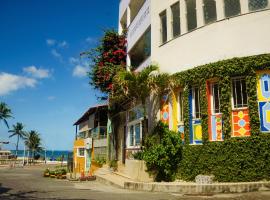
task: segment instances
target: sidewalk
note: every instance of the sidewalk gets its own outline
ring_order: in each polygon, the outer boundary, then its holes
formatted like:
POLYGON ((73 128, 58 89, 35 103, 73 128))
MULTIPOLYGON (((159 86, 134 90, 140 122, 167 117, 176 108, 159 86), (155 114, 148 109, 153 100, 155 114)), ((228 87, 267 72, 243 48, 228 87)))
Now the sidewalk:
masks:
POLYGON ((158 192, 178 193, 183 194, 191 194, 196 195, 201 194, 205 194, 210 195, 208 194, 229 193, 241 193, 259 191, 270 191, 270 182, 264 181, 266 182, 254 182, 232 183, 224 183, 202 184, 198 184, 191 182, 152 182, 148 183, 144 182, 139 182, 120 175, 111 171, 105 169, 101 169, 96 172, 97 181, 101 182, 108 185, 112 185, 117 187, 126 189, 139 191, 158 192))

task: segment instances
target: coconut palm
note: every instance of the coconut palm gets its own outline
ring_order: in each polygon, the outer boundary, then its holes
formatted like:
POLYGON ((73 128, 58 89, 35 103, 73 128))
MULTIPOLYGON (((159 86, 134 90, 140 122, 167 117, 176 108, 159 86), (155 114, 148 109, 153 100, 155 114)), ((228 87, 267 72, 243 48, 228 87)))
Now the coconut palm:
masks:
POLYGON ((29 151, 31 151, 31 155, 35 158, 36 152, 40 152, 42 151, 41 142, 40 134, 36 131, 34 130, 30 130, 32 131, 27 132, 25 136, 25 145, 27 146, 28 150, 28 158, 29 156, 29 151))
POLYGON ((21 123, 17 122, 14 126, 13 124, 13 129, 9 130, 10 133, 12 133, 9 137, 17 136, 16 151, 16 155, 17 157, 18 149, 19 139, 24 139, 25 137, 26 132, 24 130, 24 125, 21 123))
MULTIPOLYGON (((152 93, 154 96, 159 98, 164 95, 169 95, 173 90, 175 86, 175 82, 173 77, 166 73, 158 73, 158 67, 154 65, 150 65, 142 70, 141 72, 121 71, 115 76, 114 81, 114 89, 111 95, 110 101, 115 99, 119 100, 123 100, 123 94, 125 98, 134 98, 140 101, 143 107, 143 111, 144 119, 143 126, 147 128, 146 119, 146 102, 152 93), (121 95, 122 92, 122 97, 121 95)), ((143 128, 143 135, 147 134, 146 128, 143 128)))
POLYGON ((147 133, 147 129, 145 128, 144 127, 147 127, 147 122, 146 117, 147 113, 146 110, 146 106, 147 98, 149 98, 151 94, 151 92, 154 87, 155 83, 154 78, 155 80, 155 75, 153 72, 157 71, 158 67, 154 65, 150 65, 142 70, 141 72, 124 71, 120 71, 116 76, 114 80, 114 86, 116 89, 117 93, 114 97, 112 93, 112 100, 116 95, 117 97, 115 98, 119 98, 119 91, 125 95, 127 97, 132 97, 141 102, 143 109, 143 114, 144 118, 143 122, 143 138, 147 133))
POLYGON ((0 122, 3 121, 9 130, 9 125, 7 121, 7 119, 12 117, 11 109, 8 107, 6 103, 2 102, 0 102, 0 122))

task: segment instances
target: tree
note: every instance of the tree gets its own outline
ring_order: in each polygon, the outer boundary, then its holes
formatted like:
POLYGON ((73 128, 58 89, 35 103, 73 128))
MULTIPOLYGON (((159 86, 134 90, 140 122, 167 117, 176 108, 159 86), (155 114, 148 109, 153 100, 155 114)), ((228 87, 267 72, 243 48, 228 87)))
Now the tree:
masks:
POLYGON ((86 56, 90 59, 91 67, 90 71, 88 74, 90 79, 90 83, 95 89, 99 89, 102 92, 107 94, 111 92, 113 86, 112 82, 114 77, 119 70, 125 69, 126 65, 126 38, 125 34, 119 35, 116 31, 112 30, 106 30, 103 37, 101 39, 99 45, 95 48, 87 52, 80 54, 86 56))
MULTIPOLYGON (((169 95, 173 90, 175 86, 175 82, 173 77, 166 73, 158 73, 158 66, 150 65, 139 72, 122 70, 118 72, 114 79, 113 83, 114 87, 110 95, 110 99, 111 103, 121 103, 125 99, 135 99, 142 103, 143 111, 144 118, 143 127, 147 127, 147 121, 146 119, 147 115, 146 108, 147 100, 151 95, 155 98, 159 98, 164 95, 169 95)), ((147 133, 147 128, 143 128, 143 138, 147 133)))
POLYGON ((142 70, 141 72, 127 71, 120 71, 116 76, 113 83, 114 87, 111 94, 110 99, 113 102, 117 102, 127 97, 130 97, 135 99, 142 103, 144 119, 143 122, 143 139, 147 132, 147 121, 146 119, 147 115, 146 108, 146 104, 147 98, 151 95, 152 87, 154 87, 155 83, 154 78, 155 77, 154 72, 158 70, 158 66, 150 65, 142 70), (120 98, 120 97, 122 92, 122 98, 120 98))
POLYGON ((6 103, 2 102, 0 102, 0 123, 2 120, 5 124, 8 129, 9 127, 9 123, 8 125, 7 119, 12 117, 12 113, 10 108, 8 107, 6 103))
POLYGON ((35 157, 36 153, 36 152, 40 152, 44 149, 41 146, 41 140, 40 135, 37 131, 33 130, 32 130, 28 132, 27 132, 24 139, 25 139, 25 144, 27 147, 29 152, 30 150, 31 152, 32 157, 35 157))
POLYGON ((18 149, 19 139, 24 139, 26 134, 26 132, 24 130, 24 125, 21 123, 17 122, 14 126, 13 124, 13 129, 8 131, 11 133, 12 133, 9 137, 17 136, 16 151, 16 155, 17 157, 18 149))

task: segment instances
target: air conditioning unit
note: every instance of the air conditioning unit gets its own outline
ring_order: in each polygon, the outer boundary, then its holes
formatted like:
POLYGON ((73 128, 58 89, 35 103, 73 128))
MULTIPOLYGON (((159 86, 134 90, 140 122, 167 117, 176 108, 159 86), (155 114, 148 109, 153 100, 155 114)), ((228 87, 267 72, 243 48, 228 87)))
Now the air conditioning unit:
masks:
POLYGON ((87 138, 84 140, 85 148, 86 149, 91 149, 92 147, 92 138, 87 138))

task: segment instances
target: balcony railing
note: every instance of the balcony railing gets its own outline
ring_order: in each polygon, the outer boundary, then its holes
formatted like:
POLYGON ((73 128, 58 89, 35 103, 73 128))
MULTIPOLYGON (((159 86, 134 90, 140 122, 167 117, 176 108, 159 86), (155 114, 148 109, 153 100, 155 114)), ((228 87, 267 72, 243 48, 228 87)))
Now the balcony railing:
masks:
POLYGON ((102 139, 107 137, 107 127, 105 126, 99 126, 90 130, 90 136, 95 139, 102 139))

